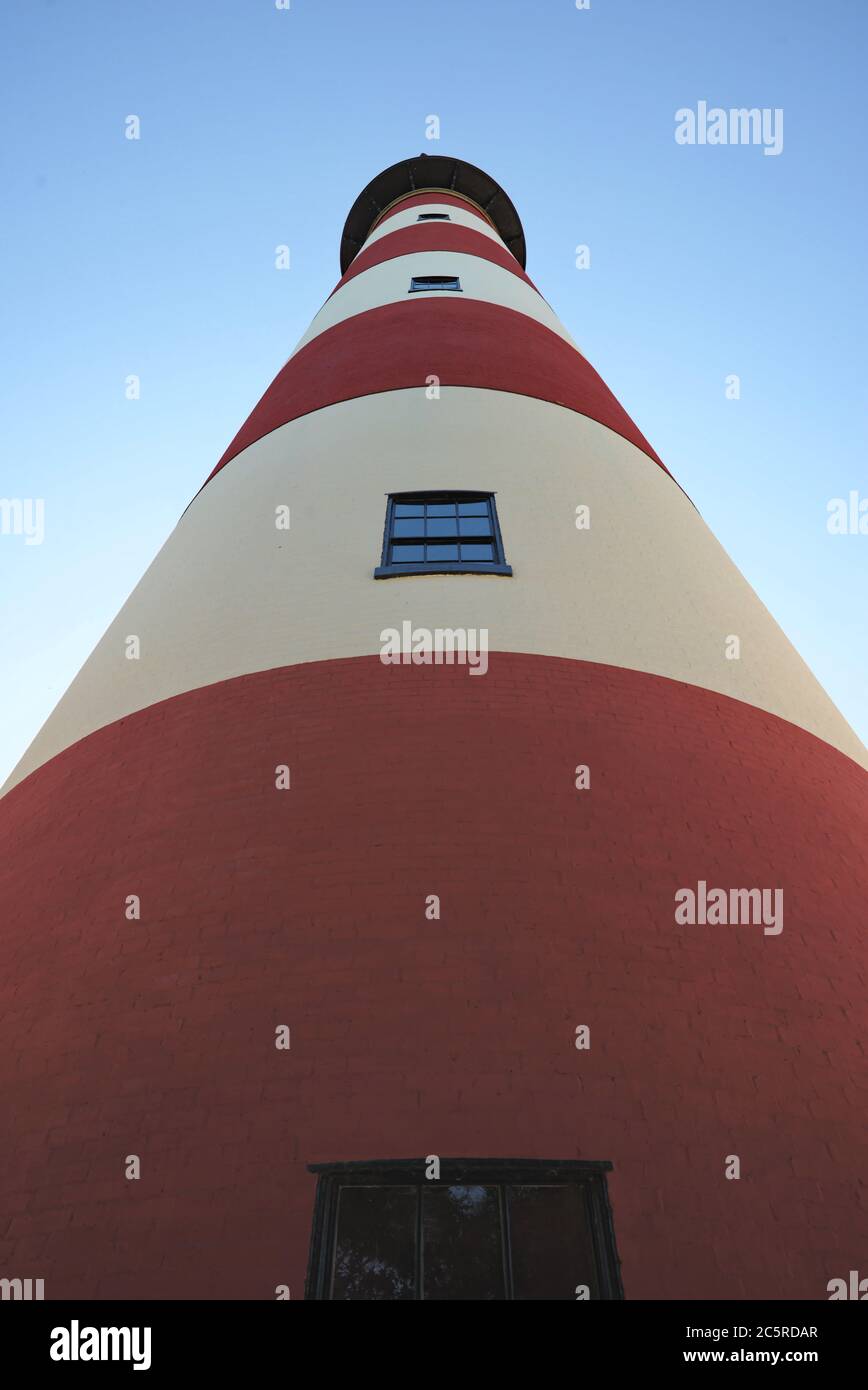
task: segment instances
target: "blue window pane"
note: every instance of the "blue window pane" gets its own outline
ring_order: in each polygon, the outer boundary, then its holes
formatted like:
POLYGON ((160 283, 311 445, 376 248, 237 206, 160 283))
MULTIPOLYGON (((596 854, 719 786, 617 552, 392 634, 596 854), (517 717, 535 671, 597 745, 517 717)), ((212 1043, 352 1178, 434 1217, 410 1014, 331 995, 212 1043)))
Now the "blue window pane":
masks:
POLYGON ((411 292, 445 291, 460 291, 460 283, 458 277, 431 275, 411 278, 411 292))
POLYGON ((433 518, 429 517, 427 521, 427 529, 426 533, 428 537, 445 536, 456 536, 458 533, 457 522, 454 517, 450 518, 444 517, 433 518))
POLYGON ((422 1218, 422 1234, 424 1257, 424 1300, 462 1300, 485 1301, 505 1299, 503 1249, 497 1187, 457 1185, 423 1193, 422 1218))
POLYGON ((407 519, 396 519, 393 525, 393 537, 415 537, 424 534, 424 524, 421 520, 407 519))
POLYGON ((439 567, 453 568, 484 569, 504 561, 497 534, 494 495, 440 492, 392 494, 384 563, 388 566, 435 570, 439 567))
POLYGON ((409 1301, 415 1298, 417 1191, 411 1186, 359 1186, 342 1186, 339 1199, 337 1237, 334 1256, 332 1300, 409 1301))

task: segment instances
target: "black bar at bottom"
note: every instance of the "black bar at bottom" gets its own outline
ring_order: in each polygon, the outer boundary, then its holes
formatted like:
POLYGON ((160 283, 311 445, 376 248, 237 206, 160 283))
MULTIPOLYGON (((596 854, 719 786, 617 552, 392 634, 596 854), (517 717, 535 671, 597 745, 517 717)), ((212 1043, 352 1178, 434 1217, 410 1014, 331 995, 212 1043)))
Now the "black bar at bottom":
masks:
POLYGON ((167 1383, 189 1373, 202 1385, 208 1375, 254 1374, 256 1384, 270 1367, 298 1383, 309 1378, 301 1358, 313 1354, 329 1372, 342 1363, 355 1370, 415 1378, 404 1358, 400 1375, 394 1357, 409 1333, 428 1381, 442 1356, 446 1375, 471 1370, 479 1355, 488 1380, 501 1356, 515 1379, 518 1361, 536 1358, 537 1373, 557 1355, 568 1355, 575 1367, 636 1371, 649 1378, 667 1374, 674 1369, 719 1365, 807 1366, 822 1374, 864 1368, 868 1326, 868 1310, 847 1302, 576 1302, 569 1310, 529 1305, 524 1312, 513 1304, 503 1324, 496 1309, 450 1313, 441 1303, 424 1311, 418 1324, 406 1307, 395 1314, 366 1314, 347 1325, 347 1314, 329 1315, 291 1299, 283 1302, 14 1302, 0 1302, 0 1332, 3 1368, 15 1367, 15 1384, 29 1384, 31 1374, 48 1375, 50 1384, 83 1374, 97 1380, 106 1368, 115 1377, 139 1374, 132 1384, 167 1383))

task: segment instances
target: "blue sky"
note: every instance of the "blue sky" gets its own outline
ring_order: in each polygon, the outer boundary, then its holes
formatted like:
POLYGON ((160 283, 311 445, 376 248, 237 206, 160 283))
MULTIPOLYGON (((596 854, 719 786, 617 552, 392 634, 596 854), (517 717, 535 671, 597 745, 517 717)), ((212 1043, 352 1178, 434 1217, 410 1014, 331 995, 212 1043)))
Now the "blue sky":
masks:
POLYGON ((530 274, 864 740, 868 741, 868 536, 827 533, 828 499, 868 493, 866 446, 864 79, 868 8, 848 0, 596 1, 584 12, 572 0, 292 1, 288 12, 268 0, 150 0, 144 4, 10 0, 2 12, 2 379, 3 434, 0 497, 45 499, 45 542, 0 534, 0 636, 3 666, 0 780, 14 765, 337 280, 339 232, 354 197, 379 169, 420 150, 466 157, 504 184, 525 223, 530 274), (712 106, 784 109, 784 152, 768 158, 759 146, 678 146, 674 112, 703 100, 712 106), (274 248, 290 245, 292 270, 275 271, 274 248), (425 141, 425 117, 441 118, 440 143, 425 141), (141 117, 141 140, 124 138, 127 115, 141 117), (590 246, 591 269, 575 269, 576 245, 590 246), (124 398, 128 375, 141 377, 141 400, 124 398), (727 375, 740 376, 741 399, 725 398, 727 375))

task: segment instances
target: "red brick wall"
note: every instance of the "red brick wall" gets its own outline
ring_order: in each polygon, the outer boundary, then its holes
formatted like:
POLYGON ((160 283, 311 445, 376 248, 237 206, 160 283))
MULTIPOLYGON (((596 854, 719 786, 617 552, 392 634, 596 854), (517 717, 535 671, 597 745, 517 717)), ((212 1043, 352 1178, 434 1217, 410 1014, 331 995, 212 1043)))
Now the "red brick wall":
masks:
POLYGON ((390 259, 418 252, 441 251, 475 255, 498 265, 516 275, 532 287, 536 288, 511 252, 501 243, 495 242, 488 236, 459 224, 447 222, 416 223, 383 236, 356 256, 333 290, 332 294, 357 275, 390 259))
POLYGON ((101 730, 54 759, 0 801, 0 1063, 5 1131, 0 1160, 0 1275, 45 1278, 47 1297, 272 1297, 278 1283, 302 1297, 314 1188, 307 1162, 418 1154, 610 1159, 613 1214, 627 1297, 826 1298, 826 1283, 866 1260, 865 1028, 868 777, 850 760, 792 725, 727 698, 666 680, 600 665, 495 653, 485 678, 458 668, 391 668, 370 657, 264 672, 182 695, 101 730), (784 888, 785 930, 674 925, 674 892, 701 879, 718 886, 784 888), (291 765, 292 790, 274 790, 274 767, 291 765), (725 1155, 741 1156, 742 1180, 724 1179, 725 1155), (123 1159, 141 1155, 142 1180, 125 1180, 123 1159), (591 790, 574 790, 576 764, 591 766, 591 790), (591 1051, 574 1049, 576 1025, 591 1026, 591 1051), (291 1026, 291 1051, 274 1049, 274 1028, 291 1026), (141 921, 125 920, 124 899, 141 895, 141 921), (441 920, 425 920, 425 897, 440 894, 441 920))
POLYGON ((335 403, 377 393, 417 387, 422 391, 430 374, 436 375, 442 386, 462 386, 504 391, 558 404, 604 424, 648 454, 665 472, 669 471, 590 363, 569 343, 552 330, 519 311, 482 300, 407 295, 407 300, 360 312, 319 333, 289 358, 209 475, 209 479, 250 444, 293 419, 335 403))
POLYGON ((411 195, 401 198, 372 224, 372 231, 381 226, 386 220, 416 206, 430 206, 451 205, 478 216, 486 225, 493 229, 493 224, 476 205, 461 197, 436 189, 432 189, 420 194, 411 195))

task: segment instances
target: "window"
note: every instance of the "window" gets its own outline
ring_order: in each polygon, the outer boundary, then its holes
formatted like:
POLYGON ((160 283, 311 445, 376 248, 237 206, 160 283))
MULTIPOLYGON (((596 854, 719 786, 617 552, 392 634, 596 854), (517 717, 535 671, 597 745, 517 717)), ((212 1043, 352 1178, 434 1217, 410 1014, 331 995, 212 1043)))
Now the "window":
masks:
POLYGON ((506 565, 493 493, 461 492, 394 493, 388 500, 381 565, 374 572, 375 579, 407 574, 468 572, 512 575, 511 566, 506 565))
POLYGON ((462 292, 458 276, 436 275, 412 276, 409 293, 432 291, 452 291, 462 292))
POLYGON ((418 215, 417 221, 447 220, 451 220, 451 215, 444 213, 423 213, 418 215))
POLYGON ((426 1159, 311 1166, 319 1178, 305 1298, 336 1301, 499 1300, 610 1300, 623 1298, 605 1177, 612 1164, 603 1162, 483 1159, 442 1159, 439 1179, 426 1178, 426 1159))

